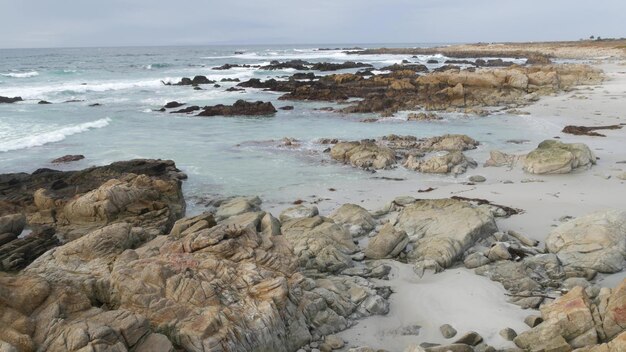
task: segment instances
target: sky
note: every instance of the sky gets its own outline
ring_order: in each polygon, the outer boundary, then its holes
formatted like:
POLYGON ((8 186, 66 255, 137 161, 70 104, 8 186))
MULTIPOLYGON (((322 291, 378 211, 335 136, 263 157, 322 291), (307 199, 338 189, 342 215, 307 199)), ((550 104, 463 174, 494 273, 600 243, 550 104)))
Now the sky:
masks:
POLYGON ((571 40, 586 38, 592 35, 606 37, 626 37, 626 0, 488 0, 255 0, 104 0, 0 0, 0 48, 126 46, 230 44, 306 44, 361 43, 438 43, 571 40))

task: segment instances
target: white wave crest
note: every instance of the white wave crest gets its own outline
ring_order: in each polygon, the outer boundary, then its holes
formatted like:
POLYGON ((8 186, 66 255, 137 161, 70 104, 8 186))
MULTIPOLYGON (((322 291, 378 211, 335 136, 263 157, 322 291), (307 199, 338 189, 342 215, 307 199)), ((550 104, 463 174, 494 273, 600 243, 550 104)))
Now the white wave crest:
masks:
POLYGON ((40 146, 50 143, 58 142, 63 140, 68 136, 80 133, 85 132, 91 129, 102 128, 108 126, 111 120, 108 117, 94 121, 80 124, 73 126, 64 127, 57 130, 35 134, 30 136, 12 140, 0 142, 0 152, 4 152, 40 146))
POLYGON ((0 89, 0 95, 5 96, 20 96, 25 99, 41 99, 50 96, 51 94, 66 93, 74 93, 99 92, 120 90, 142 88, 157 88, 162 86, 161 80, 157 79, 152 80, 134 81, 105 81, 84 83, 78 82, 68 82, 60 84, 35 85, 21 88, 13 87, 4 89, 0 89))
POLYGON ((22 72, 16 73, 18 72, 5 73, 1 73, 0 75, 7 77, 18 78, 26 78, 38 76, 40 74, 36 71, 31 71, 29 72, 22 72))

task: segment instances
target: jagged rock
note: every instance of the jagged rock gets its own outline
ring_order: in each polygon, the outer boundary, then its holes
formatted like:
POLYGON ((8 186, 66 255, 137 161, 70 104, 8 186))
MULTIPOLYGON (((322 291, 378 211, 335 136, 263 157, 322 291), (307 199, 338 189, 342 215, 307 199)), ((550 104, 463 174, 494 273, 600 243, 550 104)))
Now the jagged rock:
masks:
POLYGON ((519 162, 525 160, 525 155, 519 155, 507 154, 493 149, 490 153, 490 157, 484 164, 485 167, 497 167, 506 166, 511 167, 515 166, 519 162))
POLYGON ((365 235, 372 231, 376 227, 376 222, 367 210, 355 204, 344 204, 329 216, 336 224, 340 225, 354 237, 357 237, 365 235))
POLYGON ((470 247, 477 241, 490 235, 498 230, 492 214, 489 210, 481 206, 474 206, 466 202, 452 199, 433 199, 431 200, 418 200, 411 204, 404 207, 400 212, 394 225, 397 229, 404 230, 410 238, 413 248, 408 257, 414 261, 434 261, 443 268, 449 267, 470 247))
POLYGON ((350 256, 357 249, 352 240, 352 236, 340 226, 336 224, 332 219, 317 216, 309 218, 292 219, 282 224, 281 230, 284 236, 293 246, 294 252, 298 256, 301 267, 316 269, 320 271, 337 272, 354 265, 350 256))
POLYGON ((29 227, 34 230, 30 235, 4 243, 0 251, 0 266, 7 270, 17 270, 27 265, 40 254, 62 242, 74 240, 95 229, 111 223, 125 222, 144 227, 154 235, 165 233, 185 211, 185 203, 182 195, 181 179, 187 177, 177 169, 172 161, 150 160, 132 160, 99 167, 94 167, 79 171, 58 171, 47 169, 40 169, 29 175, 22 173, 0 175, 0 214, 11 214, 18 211, 25 214, 29 227))
POLYGON ((226 105, 220 104, 212 106, 207 106, 203 107, 201 112, 196 116, 251 116, 272 115, 277 112, 272 103, 259 101, 253 102, 249 102, 242 100, 238 100, 232 105, 226 105))
POLYGON ((409 238, 404 231, 395 229, 389 222, 382 227, 377 235, 369 240, 369 242, 365 251, 365 256, 372 259, 394 258, 406 247, 409 242, 409 238))
POLYGON ((500 282, 509 292, 520 295, 520 297, 512 297, 512 303, 528 308, 533 308, 538 306, 544 299, 539 296, 534 296, 528 293, 535 292, 542 292, 544 288, 551 288, 559 287, 561 282, 566 278, 566 273, 555 254, 542 254, 535 256, 529 256, 518 262, 508 261, 499 261, 486 265, 478 267, 475 271, 476 274, 485 276, 494 281, 500 282), (524 298, 527 294, 529 298, 524 298))
POLYGON ((330 154, 332 158, 338 161, 351 164, 353 166, 363 168, 386 169, 396 164, 396 157, 394 151, 387 147, 378 145, 373 142, 364 141, 362 142, 341 142, 334 145, 331 149, 330 154))
POLYGON ((544 322, 532 329, 519 335, 514 340, 518 347, 535 351, 542 348, 546 349, 553 346, 562 346, 572 348, 584 347, 598 343, 598 337, 594 317, 597 313, 591 302, 585 293, 583 287, 577 287, 565 295, 559 298, 549 305, 543 306, 541 310, 544 322))
POLYGON ((475 161, 465 156, 462 152, 457 151, 455 152, 446 152, 445 154, 434 156, 425 160, 420 160, 413 156, 414 155, 409 156, 403 166, 409 169, 425 173, 451 173, 455 175, 464 173, 468 167, 476 167, 477 165, 475 161))
POLYGON ((555 174, 568 173, 577 168, 588 167, 596 163, 596 158, 592 151, 584 144, 580 143, 576 143, 568 144, 553 140, 546 140, 539 144, 538 148, 528 154, 524 161, 524 170, 530 173, 537 174, 555 174))
POLYGON ((292 219, 303 218, 308 218, 313 217, 319 215, 318 207, 314 206, 308 206, 300 204, 296 206, 289 208, 283 211, 279 216, 280 222, 285 222, 292 219))
POLYGON ((563 264, 567 266, 592 269, 597 271, 610 273, 621 271, 624 267, 624 259, 626 259, 626 211, 608 210, 593 213, 567 222, 560 225, 550 233, 546 240, 546 247, 551 253, 555 253, 563 264))
POLYGON ((407 116, 407 121, 427 121, 440 120, 443 118, 442 117, 436 114, 431 112, 427 113, 423 112, 418 112, 420 113, 409 113, 407 116))

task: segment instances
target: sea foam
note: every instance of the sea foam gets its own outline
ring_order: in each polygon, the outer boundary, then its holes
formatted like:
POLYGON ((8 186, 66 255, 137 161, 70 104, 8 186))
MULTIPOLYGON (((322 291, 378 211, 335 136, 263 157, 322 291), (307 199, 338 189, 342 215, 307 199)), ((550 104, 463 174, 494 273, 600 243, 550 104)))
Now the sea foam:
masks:
POLYGON ((1 73, 0 75, 7 77, 18 78, 26 78, 38 76, 40 74, 36 71, 30 71, 28 72, 17 72, 5 73, 1 73))
POLYGON ((4 141, 0 142, 0 152, 4 152, 40 146, 50 143, 58 142, 63 140, 68 136, 80 133, 85 132, 91 129, 102 128, 108 126, 111 120, 108 118, 101 119, 76 125, 65 127, 55 130, 41 133, 13 140, 4 141))

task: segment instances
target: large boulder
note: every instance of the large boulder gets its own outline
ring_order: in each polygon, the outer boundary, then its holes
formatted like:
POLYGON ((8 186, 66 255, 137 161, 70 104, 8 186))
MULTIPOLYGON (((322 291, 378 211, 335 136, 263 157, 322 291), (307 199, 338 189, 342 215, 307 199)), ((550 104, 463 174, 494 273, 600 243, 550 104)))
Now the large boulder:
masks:
POLYGON ((352 236, 344 228, 337 224, 331 219, 319 216, 315 216, 308 218, 299 218, 290 220, 282 224, 281 230, 285 238, 292 244, 294 252, 299 259, 300 265, 305 268, 314 269, 325 272, 338 272, 346 268, 353 266, 351 256, 357 249, 356 245, 352 242, 352 236))
POLYGON ((556 254, 565 266, 586 268, 609 273, 621 271, 624 267, 624 261, 626 257, 626 211, 614 210, 606 210, 593 213, 561 224, 550 233, 546 240, 546 248, 552 253, 556 254))
POLYGON ((288 208, 281 212, 278 219, 282 222, 285 222, 292 219, 301 218, 306 218, 315 216, 320 214, 316 206, 308 206, 301 204, 288 208))
POLYGON ((596 157, 586 144, 576 143, 569 144, 553 140, 547 140, 540 143, 538 147, 527 155, 524 161, 524 170, 530 173, 537 174, 557 174, 568 173, 577 168, 588 167, 596 163, 596 157))
POLYGON ((333 159, 341 162, 351 164, 352 166, 367 169, 386 169, 396 164, 396 157, 394 151, 388 147, 382 146, 370 141, 364 141, 362 142, 342 142, 338 143, 331 148, 330 154, 333 159))
POLYGON ((260 206, 262 202, 260 198, 255 196, 256 197, 236 197, 228 200, 220 204, 215 214, 216 219, 220 220, 245 213, 250 212, 255 212, 260 210, 260 206))
POLYGON ((354 237, 358 237, 369 233, 375 228, 376 222, 370 213, 364 208, 354 204, 344 204, 329 216, 336 224, 340 225, 354 237))
POLYGON ((408 257, 413 261, 437 264, 443 268, 449 267, 470 247, 477 241, 490 235, 498 230, 492 213, 487 207, 475 206, 463 201, 452 199, 431 199, 427 200, 417 200, 401 210, 394 225, 397 229, 405 231, 409 237, 413 247, 408 257))

